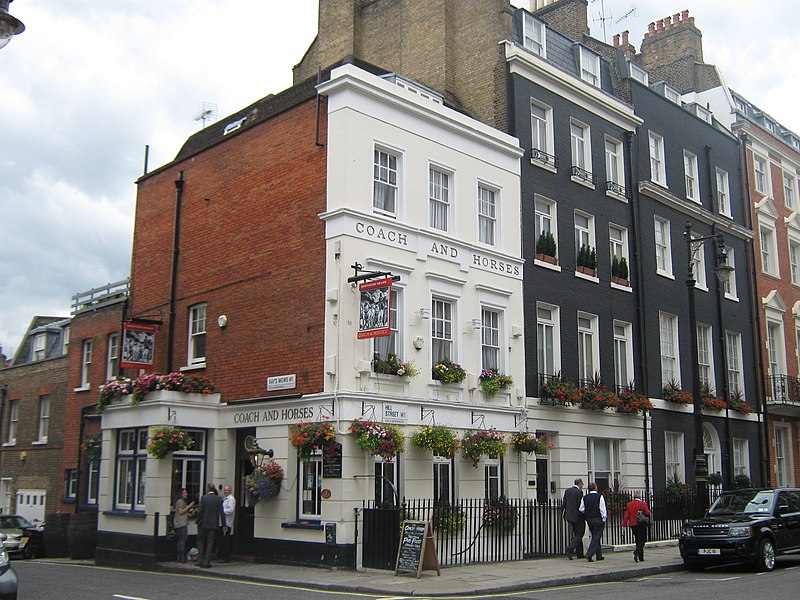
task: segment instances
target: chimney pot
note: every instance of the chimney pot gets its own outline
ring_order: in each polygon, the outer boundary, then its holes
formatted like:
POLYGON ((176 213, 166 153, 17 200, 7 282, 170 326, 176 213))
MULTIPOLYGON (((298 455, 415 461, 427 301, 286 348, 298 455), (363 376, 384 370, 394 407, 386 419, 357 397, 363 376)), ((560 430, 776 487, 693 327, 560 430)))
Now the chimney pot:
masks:
POLYGON ((614 34, 613 39, 613 46, 615 47, 619 47, 620 43, 620 34, 614 34))
POLYGON ((655 32, 656 26, 654 22, 650 22, 648 26, 648 33, 652 33, 655 32))
POLYGON ((626 46, 629 45, 629 30, 624 30, 622 33, 622 44, 626 46))
POLYGON ((684 9, 681 14, 683 20, 688 20, 689 18, 689 11, 688 9, 684 9))

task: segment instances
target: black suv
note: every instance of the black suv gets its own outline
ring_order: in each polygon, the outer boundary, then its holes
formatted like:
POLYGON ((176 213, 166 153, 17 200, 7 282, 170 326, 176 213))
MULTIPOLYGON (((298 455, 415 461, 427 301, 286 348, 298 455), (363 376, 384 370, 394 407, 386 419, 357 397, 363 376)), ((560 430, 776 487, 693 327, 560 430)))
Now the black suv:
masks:
POLYGON ((758 570, 769 571, 775 567, 775 557, 784 554, 800 552, 800 489, 792 488, 773 489, 742 489, 721 493, 704 518, 687 522, 683 525, 679 540, 680 553, 687 569, 698 570, 707 566, 735 562, 751 562, 758 570))

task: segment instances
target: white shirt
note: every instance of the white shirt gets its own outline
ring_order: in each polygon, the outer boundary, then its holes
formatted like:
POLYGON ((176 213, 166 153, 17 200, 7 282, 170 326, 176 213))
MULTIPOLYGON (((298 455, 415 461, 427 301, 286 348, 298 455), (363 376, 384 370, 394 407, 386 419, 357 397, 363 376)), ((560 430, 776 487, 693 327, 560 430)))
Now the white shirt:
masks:
MULTIPOLYGON (((603 522, 607 521, 607 514, 606 505, 604 497, 600 494, 599 504, 599 508, 603 522)), ((585 513, 585 508, 584 501, 582 498, 578 512, 585 513)), ((599 492, 591 491, 586 495, 591 494, 596 494, 599 492)))
POLYGON ((236 505, 236 501, 233 495, 231 494, 224 497, 223 504, 223 510, 225 517, 226 526, 232 533, 233 526, 234 516, 236 505))

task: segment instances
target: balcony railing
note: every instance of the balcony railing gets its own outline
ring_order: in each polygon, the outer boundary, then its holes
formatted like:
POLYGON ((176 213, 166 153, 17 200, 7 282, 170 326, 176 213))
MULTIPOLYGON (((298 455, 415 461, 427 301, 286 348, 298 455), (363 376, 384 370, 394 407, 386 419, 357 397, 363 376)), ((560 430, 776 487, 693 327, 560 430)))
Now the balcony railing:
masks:
POLYGON ((72 299, 71 314, 74 316, 80 313, 96 309, 101 306, 121 302, 127 299, 129 292, 130 281, 127 277, 126 279, 111 283, 106 285, 73 295, 72 299))
POLYGON ((531 148, 531 161, 539 163, 543 165, 547 165, 556 168, 558 167, 558 159, 553 155, 547 153, 542 150, 535 148, 531 148))
POLYGON ((800 407, 800 378, 787 375, 773 375, 768 378, 768 384, 769 388, 767 391, 768 403, 773 404, 790 405, 800 407))
POLYGON ((581 168, 576 166, 572 166, 571 173, 572 177, 593 185, 595 185, 596 179, 594 175, 590 172, 581 168))
POLYGON ((611 193, 617 196, 627 198, 627 192, 626 188, 622 185, 612 181, 606 181, 606 190, 611 193))

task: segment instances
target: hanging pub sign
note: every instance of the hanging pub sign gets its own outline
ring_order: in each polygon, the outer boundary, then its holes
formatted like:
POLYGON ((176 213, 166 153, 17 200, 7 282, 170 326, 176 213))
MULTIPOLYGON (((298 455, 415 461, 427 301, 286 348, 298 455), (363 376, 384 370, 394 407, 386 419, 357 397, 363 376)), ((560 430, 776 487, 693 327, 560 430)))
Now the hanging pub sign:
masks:
POLYGON ((390 305, 392 277, 381 278, 364 282, 359 285, 360 297, 359 327, 357 335, 357 339, 364 339, 391 335, 390 322, 390 305))
POLYGON ((153 364, 155 333, 158 325, 127 322, 123 324, 123 334, 122 357, 120 363, 120 368, 152 368, 153 364))

